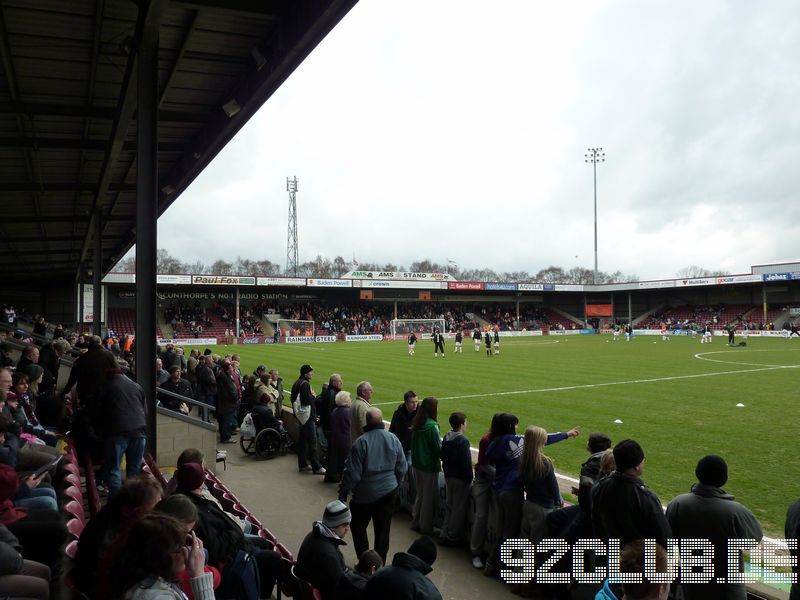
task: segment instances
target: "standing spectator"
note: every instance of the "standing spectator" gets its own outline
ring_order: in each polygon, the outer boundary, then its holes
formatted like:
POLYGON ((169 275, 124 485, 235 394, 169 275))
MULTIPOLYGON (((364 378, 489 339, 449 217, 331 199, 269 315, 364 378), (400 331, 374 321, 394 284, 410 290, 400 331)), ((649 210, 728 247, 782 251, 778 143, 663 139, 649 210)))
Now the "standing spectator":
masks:
POLYGON ((644 470, 645 455, 640 445, 635 440, 627 439, 618 443, 613 449, 616 471, 596 484, 592 491, 592 523, 595 531, 601 539, 619 539, 622 545, 640 539, 655 539, 657 543, 664 547, 671 536, 671 528, 665 516, 657 495, 645 485, 641 478, 644 470))
POLYGON ((331 455, 331 426, 330 419, 332 412, 336 405, 335 402, 336 395, 343 389, 343 381, 340 374, 335 373, 330 376, 327 388, 324 389, 321 396, 319 406, 319 423, 325 438, 325 443, 328 450, 327 456, 328 462, 326 469, 330 472, 332 465, 330 461, 331 455))
POLYGON ((284 403, 284 394, 283 379, 279 376, 279 372, 276 368, 269 371, 269 373, 271 382, 270 383, 271 387, 275 389, 277 393, 276 398, 276 418, 282 418, 282 407, 284 403))
POLYGON ((156 357, 155 363, 156 375, 155 373, 156 381, 156 386, 159 387, 165 383, 169 378, 169 373, 163 368, 163 364, 162 359, 156 357))
POLYGON ((140 473, 146 442, 145 394, 141 386, 125 376, 120 368, 108 370, 108 380, 100 394, 100 401, 105 437, 105 462, 104 469, 109 488, 109 496, 113 497, 122 484, 121 473, 121 464, 124 455, 126 462, 126 476, 129 478, 140 473))
POLYGON ((350 510, 342 501, 334 500, 326 505, 322 520, 313 523, 311 532, 305 536, 298 552, 295 566, 298 576, 309 582, 322 593, 322 600, 333 600, 334 591, 340 579, 347 570, 343 556, 339 547, 346 544, 344 538, 349 530, 351 518, 350 510))
POLYGON ((91 336, 88 340, 86 353, 80 355, 74 364, 67 382, 62 392, 62 396, 68 394, 76 384, 78 397, 81 405, 87 409, 90 422, 96 429, 102 430, 102 421, 100 417, 99 395, 101 389, 106 382, 108 370, 117 368, 116 360, 110 352, 103 348, 101 339, 97 336, 91 336))
POLYGON ((192 388, 192 397, 196 399, 197 389, 197 372, 199 353, 197 349, 194 348, 190 350, 190 356, 186 360, 187 366, 186 373, 186 377, 192 388))
POLYGON ((216 379, 217 386, 217 407, 216 414, 219 425, 220 443, 236 443, 231 437, 233 429, 237 426, 236 419, 237 400, 236 385, 234 378, 233 365, 228 361, 223 361, 221 370, 216 379))
MULTIPOLYGON (((192 396, 191 386, 187 380, 181 378, 181 371, 179 365, 173 365, 170 369, 170 379, 160 386, 162 390, 169 392, 188 398, 192 396)), ((189 414, 189 406, 184 402, 176 398, 169 397, 161 395, 161 404, 170 410, 184 414, 189 414)))
POLYGON ((65 339, 55 339, 53 342, 42 347, 39 358, 38 365, 44 370, 44 377, 40 387, 40 391, 48 395, 55 394, 59 368, 63 354, 69 349, 70 345, 65 339))
POLYGON ((441 470, 441 440, 437 421, 438 401, 435 397, 427 397, 422 402, 413 423, 412 444, 412 463, 417 489, 417 493, 413 509, 411 528, 425 534, 433 534, 433 522, 438 506, 439 491, 438 486, 438 477, 441 470))
POLYGON ((403 402, 394 412, 390 424, 389 431, 397 436, 400 441, 406 455, 406 458, 410 463, 411 453, 412 424, 418 408, 418 400, 417 395, 410 390, 405 393, 403 402))
POLYGON ((325 474, 326 471, 319 461, 317 454, 316 431, 316 417, 314 405, 315 395, 309 381, 313 378, 313 369, 310 365, 306 364, 300 368, 300 376, 292 387, 290 396, 293 403, 298 399, 301 407, 308 407, 309 413, 307 420, 303 423, 298 422, 299 428, 299 435, 297 448, 298 458, 298 468, 300 472, 312 472, 316 474, 325 474))
POLYGON ((216 381, 216 377, 212 369, 213 361, 211 354, 198 359, 197 374, 198 400, 212 406, 216 406, 217 385, 216 381))
POLYGON ((493 502, 492 485, 495 475, 495 468, 486 455, 486 451, 498 430, 501 417, 505 413, 496 413, 492 418, 490 430, 480 438, 478 448, 478 456, 475 468, 475 477, 470 491, 475 504, 475 519, 472 526, 470 545, 473 566, 478 569, 483 569, 485 565, 483 559, 485 548, 490 511, 493 511, 493 502))
POLYGON ((429 536, 421 536, 411 544, 407 552, 400 552, 395 554, 391 565, 379 570, 368 582, 365 589, 367 598, 379 598, 383 600, 406 600, 410 599, 441 600, 442 596, 436 587, 426 576, 430 572, 437 556, 436 545, 429 536))
POLYGON ((368 409, 371 405, 371 400, 373 393, 373 389, 371 385, 368 381, 363 381, 358 384, 356 391, 357 397, 351 408, 351 422, 350 429, 351 445, 363 433, 363 429, 366 425, 366 414, 368 409))
POLYGON ((349 506, 352 516, 351 527, 355 552, 359 556, 369 548, 367 526, 372 521, 374 533, 374 548, 385 563, 389 545, 391 520, 398 488, 407 470, 405 455, 398 439, 384 428, 382 412, 374 406, 367 411, 367 425, 364 432, 350 449, 339 490, 339 499, 345 503, 352 492, 352 499, 349 506))
MULTIPOLYGON (((753 513, 721 488, 728 479, 728 470, 726 462, 720 456, 710 455, 699 460, 695 472, 698 482, 692 486, 691 492, 677 496, 667 505, 666 518, 676 539, 696 538, 709 540, 714 547, 714 574, 729 581, 728 566, 729 557, 728 539, 750 539, 760 542, 763 536, 762 528, 753 513)), ((683 584, 685 600, 721 599, 747 600, 746 584, 718 583, 707 584, 683 584)), ((740 549, 737 563, 743 567, 744 560, 740 549)))
POLYGON ((470 496, 470 485, 473 479, 472 458, 469 441, 464 434, 467 426, 467 416, 462 412, 453 412, 448 419, 452 430, 446 434, 442 444, 441 452, 442 464, 446 485, 446 495, 444 519, 440 534, 440 541, 444 544, 459 544, 464 541, 467 521, 467 512, 470 496))
POLYGON ((328 449, 328 466, 324 481, 331 483, 337 483, 341 481, 348 452, 351 446, 350 441, 350 412, 352 403, 350 393, 345 391, 341 391, 336 395, 335 402, 336 406, 332 412, 330 420, 331 428, 331 443, 328 449))

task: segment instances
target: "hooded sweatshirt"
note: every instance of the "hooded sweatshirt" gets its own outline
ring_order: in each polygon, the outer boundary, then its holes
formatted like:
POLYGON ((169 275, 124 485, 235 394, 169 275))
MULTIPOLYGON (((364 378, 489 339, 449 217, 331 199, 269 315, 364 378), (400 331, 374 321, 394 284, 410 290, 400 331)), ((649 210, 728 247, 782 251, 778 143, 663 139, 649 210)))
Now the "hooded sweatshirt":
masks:
POLYGON ((381 598, 387 600, 441 600, 442 597, 435 585, 425 576, 432 570, 430 565, 415 555, 404 552, 399 552, 394 555, 392 564, 381 569, 369 580, 365 589, 367 598, 381 598))
POLYGON ((422 471, 433 473, 438 473, 441 469, 440 457, 441 453, 441 443, 438 423, 434 420, 429 418, 424 424, 412 433, 412 442, 411 446, 412 460, 412 466, 422 471))
POLYGON ((463 432, 452 430, 446 434, 441 447, 442 468, 444 473, 445 478, 450 478, 464 480, 468 482, 472 481, 473 470, 472 469, 472 457, 469 442, 463 432))

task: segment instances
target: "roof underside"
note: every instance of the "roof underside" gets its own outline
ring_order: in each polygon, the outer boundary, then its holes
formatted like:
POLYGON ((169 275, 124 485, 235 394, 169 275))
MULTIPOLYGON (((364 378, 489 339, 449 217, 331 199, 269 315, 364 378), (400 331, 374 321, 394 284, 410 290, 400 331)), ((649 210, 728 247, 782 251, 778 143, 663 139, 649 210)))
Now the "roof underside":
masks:
MULTIPOLYGON (((101 214, 102 272, 106 272, 135 243, 136 179, 136 71, 139 7, 132 0, 0 0, 0 281, 75 279, 81 265, 91 272, 94 247, 94 215, 101 214)), ((160 35, 158 145, 159 215, 163 213, 224 146, 358 0, 189 0, 185 2, 153 0, 141 13, 158 19, 160 35), (230 118, 221 107, 233 98, 242 109, 230 118)))

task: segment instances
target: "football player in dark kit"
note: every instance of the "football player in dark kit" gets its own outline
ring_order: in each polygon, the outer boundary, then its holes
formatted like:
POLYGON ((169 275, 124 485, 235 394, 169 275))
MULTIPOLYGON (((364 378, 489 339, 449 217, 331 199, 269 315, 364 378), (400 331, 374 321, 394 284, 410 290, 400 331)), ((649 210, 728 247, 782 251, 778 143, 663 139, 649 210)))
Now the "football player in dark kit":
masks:
POLYGON ((492 356, 492 337, 490 331, 486 330, 484 338, 487 356, 492 356))
POLYGON ((408 352, 409 356, 413 356, 415 352, 415 345, 417 341, 417 337, 413 331, 408 335, 408 352))
POLYGON ((735 343, 735 328, 733 324, 729 323, 725 328, 728 334, 728 345, 732 347, 735 343))
POLYGON ((445 358, 444 345, 444 335, 440 332, 438 327, 435 327, 433 331, 432 337, 434 344, 434 353, 435 358, 438 357, 438 352, 441 351, 442 357, 445 358))
POLYGON ((475 348, 475 352, 479 352, 480 351, 481 339, 481 335, 480 330, 476 327, 473 332, 472 338, 473 338, 475 348))

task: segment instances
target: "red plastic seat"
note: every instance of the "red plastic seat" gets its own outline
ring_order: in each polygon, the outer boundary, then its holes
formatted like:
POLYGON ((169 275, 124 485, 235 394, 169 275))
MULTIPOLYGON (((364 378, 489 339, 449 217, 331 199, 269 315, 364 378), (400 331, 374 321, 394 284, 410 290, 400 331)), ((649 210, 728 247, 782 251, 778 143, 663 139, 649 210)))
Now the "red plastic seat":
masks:
POLYGON ((81 504, 74 500, 71 500, 64 505, 64 510, 70 515, 75 518, 79 519, 84 526, 86 522, 85 513, 82 504, 81 504))
POLYGON ((67 529, 70 534, 77 540, 80 536, 84 528, 84 524, 77 518, 73 518, 67 522, 67 529))
POLYGON ((72 473, 67 472, 64 476, 64 481, 69 484, 79 488, 81 487, 81 481, 79 476, 72 473))
POLYGON ((76 539, 69 542, 66 546, 64 550, 64 555, 71 559, 75 560, 77 553, 78 544, 78 540, 76 539))
POLYGON ((83 494, 81 490, 77 487, 73 485, 68 485, 63 491, 63 495, 72 500, 77 502, 82 505, 83 503, 83 494))

